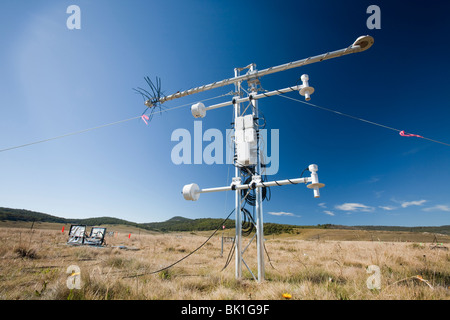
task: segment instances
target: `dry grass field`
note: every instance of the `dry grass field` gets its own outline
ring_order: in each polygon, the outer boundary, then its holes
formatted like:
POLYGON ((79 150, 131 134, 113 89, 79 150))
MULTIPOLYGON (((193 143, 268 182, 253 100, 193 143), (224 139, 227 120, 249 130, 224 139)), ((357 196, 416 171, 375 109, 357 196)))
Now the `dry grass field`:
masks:
MULTIPOLYGON (((448 237, 444 237, 443 248, 432 248, 430 243, 384 241, 370 234, 371 241, 364 240, 360 234, 353 241, 329 240, 333 237, 322 232, 320 237, 310 232, 299 236, 268 236, 265 242, 270 261, 266 255, 266 282, 256 283, 243 265, 244 279, 234 280, 234 260, 222 271, 232 244, 226 242, 221 256, 221 232, 217 234, 199 250, 181 262, 164 271, 152 273, 182 258, 202 244, 212 232, 199 233, 155 234, 133 232, 130 240, 125 229, 114 237, 106 237, 107 247, 67 246, 67 231, 45 229, 9 228, 0 228, 0 299, 7 300, 52 299, 73 300, 77 299, 100 300, 106 299, 209 300, 260 300, 285 299, 282 294, 289 294, 292 299, 317 299, 322 300, 349 299, 360 300, 393 299, 448 300, 450 296, 450 253, 448 249, 448 237), (367 284, 368 278, 374 275, 366 269, 371 265, 378 266, 380 271, 380 287, 369 289, 367 284), (79 289, 69 289, 67 282, 79 276, 81 281, 79 289), (72 265, 78 266, 79 274, 71 275, 73 270, 67 270, 72 265)), ((256 251, 254 242, 246 252, 244 258, 256 274, 256 251)))

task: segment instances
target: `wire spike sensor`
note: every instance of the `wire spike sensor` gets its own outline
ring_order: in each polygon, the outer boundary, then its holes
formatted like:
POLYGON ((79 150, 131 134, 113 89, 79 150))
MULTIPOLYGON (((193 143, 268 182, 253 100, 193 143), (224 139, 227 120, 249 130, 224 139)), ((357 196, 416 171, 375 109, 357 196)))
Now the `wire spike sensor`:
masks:
MULTIPOLYGON (((155 83, 151 81, 150 77, 144 77, 145 80, 148 86, 148 90, 140 87, 132 89, 140 94, 144 100, 144 103, 148 109, 152 109, 159 108, 160 112, 162 109, 162 101, 165 96, 162 90, 161 83, 161 79, 157 77, 155 83)), ((150 112, 150 118, 152 118, 154 112, 150 112)), ((146 109, 144 113, 148 110, 146 109)))

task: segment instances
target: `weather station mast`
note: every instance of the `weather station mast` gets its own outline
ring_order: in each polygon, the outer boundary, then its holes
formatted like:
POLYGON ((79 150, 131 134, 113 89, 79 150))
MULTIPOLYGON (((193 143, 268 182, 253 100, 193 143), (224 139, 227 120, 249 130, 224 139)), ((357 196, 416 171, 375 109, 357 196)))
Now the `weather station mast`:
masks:
POLYGON ((234 146, 234 160, 235 174, 230 185, 226 186, 201 189, 197 184, 193 183, 183 186, 182 195, 186 200, 197 201, 202 193, 207 193, 225 191, 235 191, 235 220, 236 232, 234 244, 235 256, 235 274, 236 280, 242 278, 242 267, 243 263, 257 283, 265 280, 263 215, 263 198, 268 187, 304 183, 308 189, 312 189, 315 199, 320 197, 319 189, 325 186, 318 178, 318 167, 315 163, 308 166, 310 177, 301 177, 272 181, 264 181, 261 170, 264 166, 260 150, 259 119, 258 101, 264 98, 296 91, 309 102, 315 89, 309 85, 309 76, 304 74, 300 77, 303 84, 272 91, 266 91, 261 88, 260 80, 263 76, 342 56, 367 50, 373 45, 374 39, 370 36, 360 36, 347 48, 260 70, 253 63, 243 68, 234 68, 234 77, 173 94, 155 99, 146 100, 145 105, 151 108, 171 100, 229 85, 234 85, 234 95, 232 100, 206 107, 202 102, 191 105, 192 115, 196 118, 205 118, 207 111, 233 105, 234 118, 234 134, 231 138, 234 146), (254 240, 256 241, 257 253, 257 275, 253 273, 244 259, 244 254, 254 240), (256 231, 244 248, 242 225, 243 217, 249 220, 256 231), (252 206, 254 206, 255 218, 243 206, 248 199, 252 198, 252 206), (248 90, 243 90, 242 82, 247 82, 248 90), (249 104, 242 110, 243 103, 249 104))

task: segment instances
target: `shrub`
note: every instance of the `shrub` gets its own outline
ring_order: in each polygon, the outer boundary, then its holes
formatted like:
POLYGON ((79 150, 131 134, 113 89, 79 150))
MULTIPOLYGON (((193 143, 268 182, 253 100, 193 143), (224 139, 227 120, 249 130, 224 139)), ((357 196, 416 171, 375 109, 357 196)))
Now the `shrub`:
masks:
POLYGON ((23 246, 20 246, 13 251, 21 258, 37 259, 38 257, 36 250, 31 248, 27 248, 23 246))

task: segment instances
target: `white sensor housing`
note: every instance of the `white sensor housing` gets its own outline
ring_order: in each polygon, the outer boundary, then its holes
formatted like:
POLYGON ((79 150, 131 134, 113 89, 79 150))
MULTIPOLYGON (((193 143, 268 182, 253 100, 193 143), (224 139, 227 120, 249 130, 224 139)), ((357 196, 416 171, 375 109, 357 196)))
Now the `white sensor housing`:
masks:
POLYGON ((182 191, 183 197, 187 200, 195 201, 199 199, 200 193, 200 189, 198 185, 194 183, 187 185, 184 186, 182 191))
POLYGON ((364 51, 368 49, 374 44, 374 40, 373 37, 366 35, 367 36, 362 36, 358 37, 352 45, 351 47, 356 47, 356 46, 360 47, 361 51, 364 51))
POLYGON ((319 198, 320 196, 319 188, 321 188, 325 186, 325 184, 319 182, 317 171, 318 171, 318 166, 315 164, 310 164, 308 168, 311 173, 311 184, 307 185, 307 188, 315 190, 314 191, 314 198, 319 198))
POLYGON ((307 74, 303 74, 301 77, 302 85, 300 91, 299 90, 300 95, 304 96, 306 101, 307 101, 311 100, 310 95, 314 93, 314 88, 309 86, 309 77, 307 74))
POLYGON ((204 104, 200 102, 191 106, 191 111, 192 115, 196 118, 202 118, 206 116, 206 108, 204 104))

